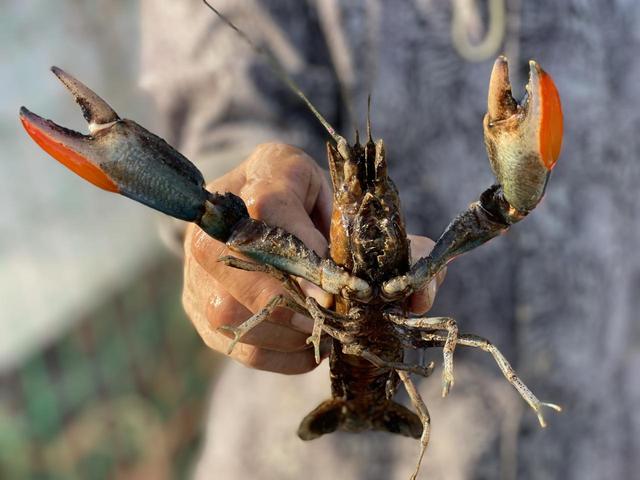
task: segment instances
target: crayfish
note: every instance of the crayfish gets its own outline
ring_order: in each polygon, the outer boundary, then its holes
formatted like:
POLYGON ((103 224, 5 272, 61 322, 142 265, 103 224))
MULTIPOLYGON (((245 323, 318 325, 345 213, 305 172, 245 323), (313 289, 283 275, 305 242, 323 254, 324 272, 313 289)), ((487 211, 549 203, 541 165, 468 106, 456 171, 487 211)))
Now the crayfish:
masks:
MULTIPOLYGON (((89 136, 71 131, 22 108, 19 115, 27 132, 45 151, 96 186, 126 196, 173 217, 191 222, 244 258, 226 257, 219 259, 232 268, 263 272, 281 281, 287 294, 277 296, 239 327, 228 327, 235 343, 280 306, 311 317, 315 322, 309 341, 319 363, 321 337, 332 338, 330 359, 332 395, 304 418, 297 432, 301 439, 310 440, 334 431, 382 430, 420 439, 421 445, 415 478, 429 440, 430 416, 409 374, 429 376, 434 366, 405 362, 405 349, 443 348, 442 396, 447 396, 454 382, 453 355, 457 345, 481 348, 492 355, 503 374, 535 412, 544 428, 543 406, 561 410, 556 404, 541 402, 522 382, 499 350, 483 337, 460 333, 453 318, 407 315, 409 296, 424 287, 453 259, 504 232, 528 215, 542 199, 550 173, 559 156, 562 139, 562 115, 560 99, 552 78, 535 62, 531 60, 526 99, 520 103, 512 97, 506 57, 496 59, 489 82, 488 107, 483 123, 486 150, 497 182, 448 225, 429 254, 411 265, 408 240, 396 188, 388 176, 384 141, 372 139, 369 116, 366 141, 350 143, 335 131, 266 52, 262 52, 293 91, 301 97, 329 133, 328 160, 334 192, 330 239, 330 258, 322 258, 289 232, 249 217, 244 201, 232 193, 206 191, 200 170, 166 142, 131 120, 121 119, 109 105, 85 85, 55 66, 51 69, 73 95, 89 125, 89 136), (303 293, 296 279, 306 279, 334 296, 334 309, 325 308, 303 293), (417 414, 392 399, 402 382, 417 414)), ((251 43, 250 39, 222 15, 223 20, 251 43)))

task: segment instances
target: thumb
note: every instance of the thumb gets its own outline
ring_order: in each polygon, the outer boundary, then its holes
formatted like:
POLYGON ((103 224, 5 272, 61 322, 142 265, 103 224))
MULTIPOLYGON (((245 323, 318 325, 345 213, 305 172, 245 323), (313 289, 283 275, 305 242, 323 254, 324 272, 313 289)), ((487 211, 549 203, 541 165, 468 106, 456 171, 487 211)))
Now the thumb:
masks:
MULTIPOLYGON (((423 314, 430 310, 434 303, 438 288, 443 281, 446 275, 446 267, 439 271, 437 275, 422 289, 414 293, 410 298, 409 308, 414 313, 419 314, 423 314)), ((436 242, 426 237, 409 235, 411 250, 412 265, 420 258, 429 254, 436 242)))

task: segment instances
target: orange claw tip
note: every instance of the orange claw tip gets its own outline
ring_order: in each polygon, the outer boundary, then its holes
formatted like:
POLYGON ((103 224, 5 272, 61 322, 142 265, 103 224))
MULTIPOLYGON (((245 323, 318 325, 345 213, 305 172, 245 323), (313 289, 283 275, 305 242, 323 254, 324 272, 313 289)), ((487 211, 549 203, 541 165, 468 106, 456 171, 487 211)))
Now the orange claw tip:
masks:
POLYGON ((537 76, 538 92, 540 100, 539 146, 542 160, 546 168, 550 170, 555 166, 561 150, 563 133, 563 114, 559 94, 552 77, 541 68, 535 61, 530 61, 530 68, 531 74, 537 76))
POLYGON ((542 157, 546 167, 550 170, 555 166, 561 150, 563 133, 563 116, 559 94, 551 76, 542 70, 541 81, 541 87, 543 102, 542 107, 542 119, 540 135, 540 140, 542 157))
POLYGON ((79 151, 89 149, 88 143, 89 138, 76 132, 64 128, 29 111, 24 107, 20 108, 20 120, 26 131, 37 144, 50 155, 71 170, 88 181, 102 189, 113 192, 119 192, 119 188, 111 178, 79 151))

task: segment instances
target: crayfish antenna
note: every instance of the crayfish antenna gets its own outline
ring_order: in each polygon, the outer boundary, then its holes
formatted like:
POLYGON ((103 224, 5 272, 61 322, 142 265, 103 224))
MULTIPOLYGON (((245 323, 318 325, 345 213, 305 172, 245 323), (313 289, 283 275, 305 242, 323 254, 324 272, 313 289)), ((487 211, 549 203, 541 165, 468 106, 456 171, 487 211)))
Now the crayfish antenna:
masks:
POLYGON ((367 141, 369 142, 373 142, 372 136, 371 123, 371 94, 369 93, 367 101, 367 141))
POLYGON ((248 35, 217 9, 210 4, 207 0, 202 0, 205 5, 212 11, 226 24, 238 34, 255 52, 266 60, 273 71, 288 88, 304 102, 309 109, 337 144, 345 141, 322 115, 303 92, 299 86, 288 74, 273 54, 269 51, 254 43, 248 35))

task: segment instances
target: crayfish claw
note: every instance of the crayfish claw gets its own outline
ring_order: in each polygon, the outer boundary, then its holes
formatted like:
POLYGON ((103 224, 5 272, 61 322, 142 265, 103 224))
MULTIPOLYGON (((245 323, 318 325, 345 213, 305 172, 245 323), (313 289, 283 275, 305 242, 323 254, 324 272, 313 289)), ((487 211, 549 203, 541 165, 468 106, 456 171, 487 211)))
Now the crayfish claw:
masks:
POLYGON ((93 134, 102 129, 107 128, 120 119, 117 114, 110 105, 88 87, 58 67, 54 66, 50 69, 72 94, 75 100, 81 108, 83 116, 87 122, 90 133, 93 134))
POLYGON ((89 136, 63 127, 41 117, 22 107, 20 111, 20 119, 25 129, 35 142, 49 154, 72 171, 102 189, 121 194, 171 216, 184 220, 197 222, 212 235, 225 241, 236 217, 248 217, 244 204, 238 208, 238 199, 232 198, 232 194, 218 195, 205 191, 203 175, 192 163, 163 140, 131 120, 121 119, 108 103, 83 83, 57 67, 52 67, 52 71, 72 94, 88 124, 89 136), (229 220, 230 210, 238 213, 229 220))
POLYGON ((102 189, 112 192, 120 192, 120 186, 104 169, 100 163, 92 160, 91 153, 94 147, 92 138, 88 136, 63 127, 30 111, 25 107, 20 108, 20 119, 23 126, 32 139, 46 152, 75 173, 102 189))
POLYGON ((527 94, 523 102, 519 103, 513 97, 509 79, 507 58, 499 57, 494 64, 489 85, 487 109, 483 124, 485 142, 492 170, 503 189, 505 197, 513 208, 524 214, 532 210, 542 198, 550 172, 558 159, 562 143, 563 119, 561 104, 557 89, 551 77, 533 60, 529 62, 530 69, 528 82, 526 86, 527 94))

